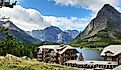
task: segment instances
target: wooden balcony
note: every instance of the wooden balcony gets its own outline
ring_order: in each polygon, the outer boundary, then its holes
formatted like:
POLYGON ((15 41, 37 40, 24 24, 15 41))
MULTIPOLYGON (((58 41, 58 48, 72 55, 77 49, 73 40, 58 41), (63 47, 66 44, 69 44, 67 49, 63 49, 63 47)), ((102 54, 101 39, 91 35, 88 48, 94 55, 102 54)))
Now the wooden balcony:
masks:
POLYGON ((38 55, 42 55, 42 52, 37 52, 38 55))
POLYGON ((37 55, 37 57, 42 57, 42 55, 37 55))

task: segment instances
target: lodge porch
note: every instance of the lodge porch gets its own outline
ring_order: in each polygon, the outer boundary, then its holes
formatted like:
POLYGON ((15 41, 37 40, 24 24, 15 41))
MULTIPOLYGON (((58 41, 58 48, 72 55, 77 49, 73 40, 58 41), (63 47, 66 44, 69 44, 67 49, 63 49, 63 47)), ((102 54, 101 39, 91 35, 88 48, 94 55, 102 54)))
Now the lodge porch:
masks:
POLYGON ((75 67, 82 68, 95 68, 93 69, 97 68, 108 69, 112 69, 118 66, 118 62, 108 61, 82 61, 72 60, 68 60, 70 61, 66 61, 65 64, 67 66, 75 67))

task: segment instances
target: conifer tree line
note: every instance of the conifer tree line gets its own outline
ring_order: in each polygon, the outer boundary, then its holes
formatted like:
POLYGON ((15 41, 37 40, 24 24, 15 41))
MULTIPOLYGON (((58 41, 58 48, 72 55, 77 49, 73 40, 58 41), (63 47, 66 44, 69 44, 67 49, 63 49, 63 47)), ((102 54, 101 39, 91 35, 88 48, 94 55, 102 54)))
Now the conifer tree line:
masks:
POLYGON ((30 45, 24 43, 21 41, 17 39, 10 33, 9 29, 2 26, 0 28, 0 34, 4 36, 6 38, 2 40, 0 40, 0 54, 1 56, 5 56, 6 54, 10 54, 20 57, 24 56, 28 56, 28 57, 32 58, 36 57, 36 50, 39 45, 40 44, 30 44, 32 45, 28 44, 30 45))

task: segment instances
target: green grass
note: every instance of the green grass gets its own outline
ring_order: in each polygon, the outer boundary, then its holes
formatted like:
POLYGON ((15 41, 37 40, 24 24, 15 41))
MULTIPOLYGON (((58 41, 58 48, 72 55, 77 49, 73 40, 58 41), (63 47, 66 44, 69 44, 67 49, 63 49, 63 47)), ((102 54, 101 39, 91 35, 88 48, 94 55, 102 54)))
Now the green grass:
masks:
POLYGON ((0 70, 81 70, 77 68, 68 67, 57 64, 50 64, 42 62, 39 62, 35 60, 29 60, 21 59, 10 57, 5 57, 1 59, 0 60, 0 70))
POLYGON ((80 36, 81 37, 78 37, 75 41, 68 43, 72 46, 83 48, 97 48, 101 49, 104 48, 109 45, 121 45, 121 31, 113 30, 109 29, 106 29, 98 31, 95 35, 88 37, 84 39, 80 36))

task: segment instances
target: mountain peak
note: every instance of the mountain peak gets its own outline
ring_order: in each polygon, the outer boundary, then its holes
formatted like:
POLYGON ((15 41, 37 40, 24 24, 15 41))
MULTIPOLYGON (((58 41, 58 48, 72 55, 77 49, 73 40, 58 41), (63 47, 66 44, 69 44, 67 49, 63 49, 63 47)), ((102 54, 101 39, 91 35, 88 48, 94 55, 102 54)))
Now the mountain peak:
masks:
POLYGON ((109 7, 113 7, 109 4, 104 4, 103 8, 104 7, 109 8, 109 7))
POLYGON ((120 18, 121 20, 121 15, 115 8, 108 4, 105 4, 98 13, 96 17, 92 20, 91 21, 87 26, 84 31, 79 34, 74 41, 73 43, 72 41, 72 45, 75 44, 77 44, 82 47, 83 45, 83 47, 87 47, 91 48, 92 46, 92 48, 97 47, 101 47, 101 48, 108 45, 115 44, 121 44, 121 22, 120 18))
POLYGON ((55 28, 59 28, 54 26, 50 26, 44 29, 55 28))
MULTIPOLYGON (((96 40, 101 38, 98 36, 96 36, 97 34, 103 30, 104 31, 108 31, 106 30, 111 31, 111 30, 116 31, 121 31, 121 22, 120 18, 121 20, 121 15, 115 8, 108 4, 105 4, 102 8, 98 13, 96 17, 88 24, 84 31, 79 34, 78 37, 80 37, 80 39, 87 39, 88 37, 88 40, 96 40)), ((107 36, 111 36, 112 38, 116 38, 114 33, 116 32, 112 32, 112 34, 110 33, 111 34, 107 36)), ((107 34, 109 34, 108 32, 107 34)), ((106 35, 106 32, 105 33, 106 35)))
MULTIPOLYGON (((9 21, 0 21, 0 27, 4 27, 8 28, 10 34, 14 36, 17 40, 21 41, 27 44, 33 44, 40 43, 40 40, 36 39, 29 35, 30 34, 24 33, 26 32, 22 30, 15 25, 12 21, 8 20, 9 21)), ((0 40, 7 38, 6 37, 1 35, 1 32, 0 34, 0 40)))
POLYGON ((113 7, 109 4, 105 4, 98 13, 97 16, 101 16, 99 15, 103 16, 101 15, 110 16, 118 16, 118 18, 120 13, 113 7))
POLYGON ((52 31, 56 31, 61 32, 63 31, 59 28, 55 26, 50 26, 44 29, 45 30, 46 30, 49 31, 47 30, 52 31))

